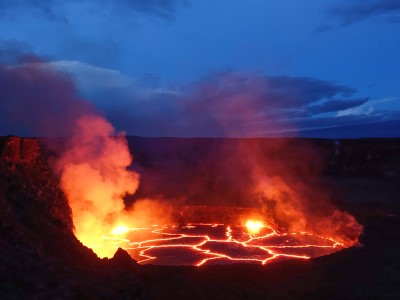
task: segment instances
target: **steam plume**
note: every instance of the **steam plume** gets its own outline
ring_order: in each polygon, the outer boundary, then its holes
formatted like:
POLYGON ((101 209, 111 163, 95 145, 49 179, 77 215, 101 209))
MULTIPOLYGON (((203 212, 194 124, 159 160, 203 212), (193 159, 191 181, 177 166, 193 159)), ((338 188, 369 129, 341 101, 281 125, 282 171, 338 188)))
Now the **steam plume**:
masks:
POLYGON ((113 253, 98 253, 101 247, 99 244, 103 235, 111 232, 112 228, 125 217, 123 197, 127 194, 133 194, 137 189, 139 182, 138 174, 128 170, 132 160, 125 138, 120 134, 114 135, 116 130, 103 118, 92 115, 82 117, 78 120, 72 136, 69 140, 66 149, 56 164, 61 172, 61 185, 68 199, 72 210, 75 229, 77 238, 100 255, 108 256, 113 253))
POLYGON ((124 197, 128 194, 134 194, 139 184, 139 175, 128 169, 132 162, 132 157, 123 133, 116 133, 112 125, 104 118, 93 115, 88 115, 77 120, 75 129, 57 163, 57 167, 61 173, 61 186, 67 197, 72 211, 76 237, 84 244, 93 249, 93 251, 101 257, 111 257, 116 250, 113 246, 108 247, 106 240, 117 226, 132 227, 143 227, 160 223, 168 223, 172 214, 172 207, 159 201, 151 199, 140 199, 131 208, 127 208, 124 203, 124 197))

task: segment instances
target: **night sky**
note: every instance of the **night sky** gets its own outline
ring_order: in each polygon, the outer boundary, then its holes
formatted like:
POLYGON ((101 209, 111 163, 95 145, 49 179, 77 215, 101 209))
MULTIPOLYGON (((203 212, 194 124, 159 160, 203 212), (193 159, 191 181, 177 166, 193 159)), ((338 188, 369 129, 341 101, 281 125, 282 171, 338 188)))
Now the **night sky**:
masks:
POLYGON ((53 127, 66 108, 74 113, 92 109, 108 118, 118 130, 124 130, 128 135, 147 136, 209 137, 254 137, 293 136, 339 138, 370 137, 400 137, 400 0, 392 0, 113 0, 96 1, 92 0, 0 0, 0 135, 44 135, 43 127, 53 127), (50 115, 52 122, 35 126, 50 115))

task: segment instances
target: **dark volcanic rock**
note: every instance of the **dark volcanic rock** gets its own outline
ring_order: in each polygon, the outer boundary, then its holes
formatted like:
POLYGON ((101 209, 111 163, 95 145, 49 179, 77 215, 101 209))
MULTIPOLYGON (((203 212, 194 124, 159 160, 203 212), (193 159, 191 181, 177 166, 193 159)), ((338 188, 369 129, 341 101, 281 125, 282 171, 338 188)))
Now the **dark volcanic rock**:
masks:
POLYGON ((249 183, 249 175, 245 176, 246 172, 242 167, 253 154, 251 150, 255 149, 258 156, 266 157, 265 171, 271 176, 278 175, 273 170, 280 170, 283 166, 299 178, 307 180, 314 176, 318 179, 322 176, 340 180, 344 178, 361 178, 367 180, 390 180, 400 182, 400 139, 370 139, 348 140, 312 139, 294 138, 242 139, 193 138, 189 139, 169 138, 150 138, 128 137, 129 145, 134 157, 135 166, 139 172, 142 180, 135 198, 163 195, 167 198, 188 198, 186 204, 205 205, 212 204, 244 206, 248 201, 248 193, 243 191, 242 187, 249 183), (237 148, 245 150, 243 155, 237 152, 237 148))
POLYGON ((34 161, 40 154, 40 150, 39 143, 37 139, 27 138, 23 138, 11 136, 7 138, 2 138, 0 141, 0 150, 1 148, 0 157, 1 159, 12 163, 29 163, 34 161))
POLYGON ((110 261, 115 267, 120 268, 126 268, 130 269, 131 267, 135 267, 137 266, 137 262, 124 250, 122 248, 118 248, 118 249, 111 260, 110 261))
POLYGON ((356 140, 313 140, 312 142, 324 158, 327 163, 325 173, 332 175, 369 178, 378 179, 386 178, 391 179, 400 179, 400 139, 360 139, 356 140))
POLYGON ((134 267, 135 263, 119 252, 113 260, 101 260, 89 249, 83 246, 74 236, 70 208, 64 195, 58 187, 58 180, 53 174, 46 157, 40 156, 40 145, 37 140, 14 137, 0 138, 0 299, 64 299, 68 298, 91 299, 137 299, 143 296, 134 267), (118 270, 117 265, 123 265, 123 273, 118 270))

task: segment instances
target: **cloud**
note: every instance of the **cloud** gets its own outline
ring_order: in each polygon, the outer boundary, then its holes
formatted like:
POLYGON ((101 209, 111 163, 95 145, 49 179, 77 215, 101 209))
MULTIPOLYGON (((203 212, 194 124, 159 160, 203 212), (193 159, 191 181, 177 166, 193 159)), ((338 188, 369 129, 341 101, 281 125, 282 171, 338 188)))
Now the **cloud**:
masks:
POLYGON ((137 79, 126 75, 117 70, 108 68, 101 67, 78 61, 72 60, 58 60, 60 61, 23 63, 25 67, 37 68, 43 70, 56 71, 68 77, 74 82, 77 88, 85 98, 99 98, 99 94, 104 93, 106 97, 116 95, 116 98, 123 98, 124 93, 138 99, 147 98, 156 95, 178 94, 177 91, 167 89, 156 85, 151 87, 145 82, 148 81, 153 83, 156 82, 148 73, 144 79, 137 79))
POLYGON ((175 11, 178 6, 182 5, 187 4, 187 0, 145 0, 147 1, 139 0, 126 0, 120 2, 125 2, 129 6, 130 6, 136 10, 147 13, 150 13, 158 16, 162 18, 170 19, 174 17, 175 11))
POLYGON ((129 77, 124 75, 119 71, 111 69, 95 66, 85 63, 77 61, 62 60, 60 61, 55 61, 43 64, 39 67, 45 68, 46 67, 53 68, 57 70, 71 75, 76 81, 79 85, 81 89, 86 90, 99 90, 113 88, 123 88, 128 87, 134 84, 134 80, 129 77))
POLYGON ((384 20, 388 22, 400 22, 400 1, 396 0, 353 0, 351 1, 346 1, 341 4, 332 7, 328 10, 328 14, 335 19, 339 21, 340 25, 345 26, 349 25, 369 19, 374 18, 379 18, 384 20))
MULTIPOLYGON (((16 134, 21 135, 43 135, 58 136, 68 134, 73 126, 74 121, 81 116, 95 111, 91 104, 80 97, 73 82, 66 76, 54 69, 48 68, 41 68, 41 63, 37 62, 33 63, 26 63, 18 65, 0 65, 0 135, 16 134)), ((41 61, 37 57, 35 61, 41 61)))
POLYGON ((313 105, 309 106, 308 109, 312 114, 318 114, 332 112, 337 112, 345 110, 353 110, 364 104, 369 101, 369 98, 359 98, 355 99, 334 99, 313 105))
POLYGON ((337 116, 342 116, 353 115, 357 116, 364 115, 374 115, 379 112, 379 108, 384 108, 384 110, 394 112, 398 111, 400 107, 397 103, 399 99, 395 97, 387 97, 389 98, 376 99, 367 101, 362 104, 358 106, 346 108, 337 112, 337 116))
POLYGON ((306 106, 324 99, 329 99, 335 96, 349 96, 356 92, 354 89, 328 81, 307 77, 273 76, 266 76, 262 74, 254 73, 245 73, 229 71, 214 74, 200 81, 193 83, 186 92, 190 93, 192 98, 195 98, 197 102, 194 105, 201 103, 203 108, 208 108, 221 109, 221 113, 231 113, 230 109, 238 110, 238 113, 242 112, 239 106, 234 103, 239 104, 245 102, 251 102, 254 109, 281 108, 279 109, 305 108, 306 106))
POLYGON ((0 66, 6 66, 19 65, 25 63, 43 63, 43 59, 34 54, 33 53, 32 48, 29 44, 16 40, 0 40, 0 66))
POLYGON ((363 115, 368 115, 374 112, 374 108, 372 106, 368 105, 369 106, 365 106, 361 105, 363 106, 349 108, 344 110, 339 111, 337 112, 337 116, 341 116, 356 115, 356 116, 363 115))
POLYGON ((277 118, 303 117, 321 113, 335 111, 335 106, 339 109, 358 106, 367 100, 347 99, 337 100, 333 97, 350 97, 356 92, 354 89, 328 81, 307 77, 273 76, 267 76, 255 73, 244 73, 229 71, 215 74, 201 81, 193 83, 185 92, 188 97, 186 103, 188 111, 210 113, 221 121, 240 120, 244 123, 254 122, 263 119, 271 119, 271 127, 277 118))
POLYGON ((21 134, 36 135, 42 133, 44 128, 60 119, 60 128, 52 128, 60 132, 64 133, 69 126, 67 115, 75 116, 89 111, 94 107, 105 115, 118 130, 125 130, 129 135, 148 136, 169 136, 192 137, 196 136, 219 137, 247 137, 291 135, 300 130, 335 127, 400 119, 400 113, 395 109, 385 111, 379 108, 397 102, 392 98, 373 100, 365 97, 354 97, 358 92, 353 88, 333 82, 310 77, 270 76, 260 73, 229 71, 215 73, 185 86, 172 88, 158 85, 152 79, 148 82, 127 76, 116 70, 99 67, 76 61, 65 61, 37 62, 14 65, 1 65, 0 72, 0 108, 2 134, 21 134))
MULTIPOLYGON (((97 7, 98 11, 105 7, 112 10, 122 8, 143 13, 151 14, 164 19, 173 19, 176 10, 179 6, 187 4, 187 0, 113 0, 99 1, 91 0, 83 2, 76 0, 72 0, 67 2, 70 4, 82 4, 81 7, 97 7)), ((68 21, 61 9, 66 3, 58 0, 4 0, 0 2, 0 12, 5 12, 9 14, 13 10, 18 12, 22 9, 27 9, 33 12, 42 14, 52 20, 56 19, 59 20, 68 21)))
MULTIPOLYGON (((230 71, 226 71, 212 74, 202 79, 175 90, 158 88, 147 88, 148 93, 121 94, 117 95, 113 92, 112 102, 104 98, 108 93, 92 96, 96 99, 101 99, 102 106, 107 115, 119 129, 125 129, 137 135, 162 136, 261 136, 283 131, 295 129, 299 126, 309 126, 306 121, 310 118, 324 120, 315 116, 325 113, 331 113, 332 121, 336 112, 360 106, 367 102, 369 98, 352 98, 356 92, 353 88, 328 81, 308 77, 268 76, 258 73, 249 73, 230 71)), ((135 91, 140 91, 141 87, 137 85, 135 91)))
POLYGON ((42 14, 48 18, 52 20, 57 19, 64 19, 63 16, 59 15, 56 8, 57 4, 61 4, 56 0, 15 0, 17 1, 11 0, 2 0, 0 3, 0 13, 3 13, 5 16, 13 18, 16 17, 16 13, 19 14, 29 11, 32 13, 37 13, 42 14))

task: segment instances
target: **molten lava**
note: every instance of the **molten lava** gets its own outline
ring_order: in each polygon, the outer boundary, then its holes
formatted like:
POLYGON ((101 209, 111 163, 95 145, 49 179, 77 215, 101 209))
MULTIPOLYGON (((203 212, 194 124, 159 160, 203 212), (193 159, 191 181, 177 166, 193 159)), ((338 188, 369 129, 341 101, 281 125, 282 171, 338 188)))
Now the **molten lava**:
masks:
POLYGON ((250 234, 258 234, 260 231, 264 226, 263 222, 259 221, 248 220, 246 223, 247 230, 248 230, 250 234))
POLYGON ((141 264, 176 265, 189 265, 200 266, 208 264, 247 263, 258 263, 264 265, 271 262, 288 259, 307 259, 333 253, 350 246, 330 238, 307 232, 283 232, 275 229, 261 221, 248 220, 244 225, 237 225, 194 223, 183 225, 154 225, 146 227, 129 228, 123 225, 116 226, 111 237, 103 237, 103 247, 114 251, 119 247, 124 248, 136 260, 141 264))
POLYGON ((131 229, 125 225, 121 225, 117 226, 110 232, 114 235, 123 235, 127 233, 131 229))

